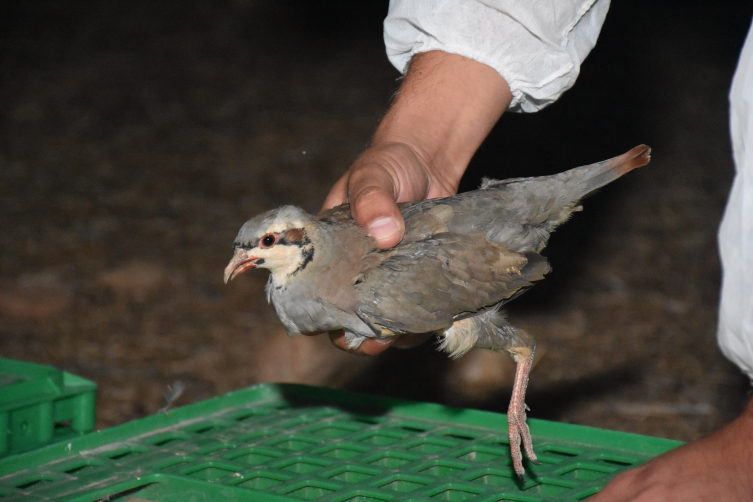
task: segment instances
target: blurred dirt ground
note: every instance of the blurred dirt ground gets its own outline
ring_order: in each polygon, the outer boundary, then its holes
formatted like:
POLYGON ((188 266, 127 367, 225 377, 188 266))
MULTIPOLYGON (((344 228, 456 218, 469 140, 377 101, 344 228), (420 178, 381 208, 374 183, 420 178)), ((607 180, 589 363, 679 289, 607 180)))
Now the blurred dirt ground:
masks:
MULTIPOLYGON (((293 381, 499 411, 507 408, 513 367, 508 355, 474 352, 456 362, 434 351, 433 344, 365 359, 336 351, 325 337, 288 339, 264 297, 265 272, 250 273, 226 287, 221 279, 237 229, 250 215, 289 202, 315 212, 332 184, 366 144, 397 85, 398 74, 385 58, 380 27, 388 2, 167 1, 9 2, 0 6, 0 222, 0 356, 50 364, 98 382, 98 428, 144 417, 162 408, 164 388, 180 379, 187 387, 177 404, 189 403, 260 382, 293 381)), ((529 416, 688 440, 704 436, 732 418, 746 402, 747 382, 716 349, 715 330, 720 273, 715 236, 733 174, 727 127, 727 90, 753 10, 747 2, 697 2, 616 2, 577 85, 550 109, 529 116, 506 115, 474 159, 461 189, 475 188, 483 175, 499 178, 547 174, 615 156, 642 142, 654 147, 653 162, 586 201, 584 210, 554 235, 547 251, 555 272, 509 308, 511 320, 538 337, 537 361, 529 388, 529 416)))

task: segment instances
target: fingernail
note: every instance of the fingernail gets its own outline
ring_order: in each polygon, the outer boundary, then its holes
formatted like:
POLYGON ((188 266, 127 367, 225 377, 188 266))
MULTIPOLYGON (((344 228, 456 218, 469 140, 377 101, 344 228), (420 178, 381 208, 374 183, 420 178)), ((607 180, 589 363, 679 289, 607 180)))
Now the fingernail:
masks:
POLYGON ((396 221, 390 217, 383 217, 374 221, 369 225, 368 230, 369 235, 377 240, 383 240, 388 238, 399 232, 399 227, 396 221))
POLYGON ((392 337, 386 337, 382 338, 374 338, 376 341, 377 342, 384 345, 385 344, 389 344, 395 341, 396 340, 392 337))

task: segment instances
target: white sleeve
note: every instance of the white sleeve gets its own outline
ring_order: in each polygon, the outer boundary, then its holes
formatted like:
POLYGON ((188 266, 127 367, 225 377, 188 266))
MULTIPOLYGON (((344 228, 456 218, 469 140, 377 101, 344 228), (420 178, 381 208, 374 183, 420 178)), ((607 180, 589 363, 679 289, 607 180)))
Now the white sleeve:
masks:
POLYGON ((718 332, 718 343, 723 353, 753 380, 753 27, 751 27, 740 57, 730 93, 730 127, 736 173, 719 234, 719 241, 723 273, 718 332))
POLYGON ((583 61, 595 44, 609 7, 610 0, 390 0, 389 13, 384 22, 384 36, 387 54, 392 64, 403 73, 407 70, 410 60, 414 54, 435 50, 458 54, 491 66, 507 81, 513 96, 509 111, 535 112, 549 105, 574 84, 583 61))

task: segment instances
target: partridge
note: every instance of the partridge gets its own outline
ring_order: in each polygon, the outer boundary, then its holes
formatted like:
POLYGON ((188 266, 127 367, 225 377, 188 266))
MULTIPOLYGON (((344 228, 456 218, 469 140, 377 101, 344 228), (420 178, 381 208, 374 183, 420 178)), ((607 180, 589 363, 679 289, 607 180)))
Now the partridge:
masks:
POLYGON ((551 270, 547 260, 540 254, 553 230, 581 208, 580 199, 650 160, 650 148, 643 144, 618 157, 549 176, 502 180, 485 179, 479 189, 449 197, 399 204, 405 223, 405 235, 395 248, 377 249, 374 241, 351 217, 347 203, 313 216, 294 206, 283 206, 251 218, 241 228, 233 244, 235 252, 223 275, 226 283, 244 271, 262 267, 271 271, 266 287, 267 297, 290 336, 299 333, 344 330, 349 347, 356 348, 366 338, 383 338, 409 333, 435 333, 439 339, 438 349, 458 358, 473 347, 509 352, 517 364, 507 419, 513 467, 519 477, 523 476, 521 441, 529 461, 537 463, 526 418, 525 395, 536 343, 529 333, 508 323, 500 308, 526 291, 551 270))

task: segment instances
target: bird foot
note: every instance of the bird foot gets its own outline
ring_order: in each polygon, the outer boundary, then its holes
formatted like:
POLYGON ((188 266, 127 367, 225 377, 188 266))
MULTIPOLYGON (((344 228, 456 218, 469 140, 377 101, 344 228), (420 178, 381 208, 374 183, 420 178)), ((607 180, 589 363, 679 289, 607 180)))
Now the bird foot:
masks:
POLYGON ((525 395, 530 371, 533 359, 533 349, 531 349, 528 358, 517 352, 514 356, 517 364, 513 390, 507 416, 511 454, 514 469, 519 478, 523 479, 525 472, 522 462, 523 458, 521 448, 521 443, 530 462, 540 465, 533 450, 531 434, 526 421, 526 412, 525 395))

